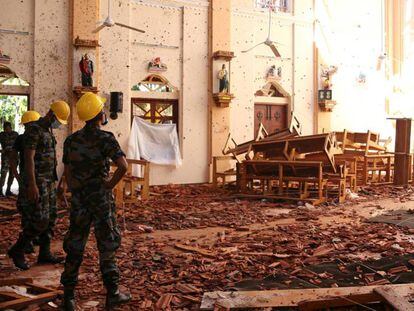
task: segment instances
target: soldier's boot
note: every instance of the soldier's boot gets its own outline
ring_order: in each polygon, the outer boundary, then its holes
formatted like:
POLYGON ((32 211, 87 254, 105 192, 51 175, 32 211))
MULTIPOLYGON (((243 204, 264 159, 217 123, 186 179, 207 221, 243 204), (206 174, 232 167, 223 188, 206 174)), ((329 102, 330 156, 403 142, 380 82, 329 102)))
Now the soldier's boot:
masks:
POLYGON ((8 253, 9 257, 13 260, 14 265, 18 268, 22 270, 28 270, 30 266, 26 263, 24 252, 25 254, 26 241, 22 234, 19 237, 19 238, 15 244, 9 249, 8 253))
POLYGON ((122 304, 128 303, 131 299, 132 298, 130 293, 121 293, 119 290, 118 286, 110 286, 112 287, 107 287, 106 304, 106 308, 107 310, 111 310, 112 308, 122 304))
POLYGON ((39 250, 39 254, 37 262, 40 264, 57 264, 62 262, 63 260, 63 258, 61 257, 57 257, 51 254, 50 249, 50 244, 48 243, 40 246, 39 250))
POLYGON ((24 252, 26 253, 24 254, 31 254, 35 252, 35 250, 32 242, 30 242, 26 244, 24 252))
POLYGON ((66 288, 65 286, 64 290, 63 303, 63 310, 66 311, 72 311, 76 310, 76 305, 74 292, 74 288, 70 287, 71 288, 66 288))

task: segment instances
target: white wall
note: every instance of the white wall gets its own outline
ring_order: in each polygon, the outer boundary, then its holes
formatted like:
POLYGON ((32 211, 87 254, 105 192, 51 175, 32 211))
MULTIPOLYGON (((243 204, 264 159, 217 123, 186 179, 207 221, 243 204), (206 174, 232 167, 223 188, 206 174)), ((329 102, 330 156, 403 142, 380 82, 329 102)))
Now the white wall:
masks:
POLYGON ((271 65, 282 66, 282 78, 280 82, 284 89, 292 95, 292 107, 303 126, 303 134, 313 134, 313 14, 312 1, 300 0, 295 1, 294 14, 280 13, 272 13, 271 39, 282 44, 279 49, 282 59, 275 59, 269 47, 263 45, 247 53, 241 52, 266 39, 268 31, 268 19, 269 15, 267 11, 262 12, 254 8, 253 1, 245 1, 233 0, 232 29, 232 49, 237 57, 232 61, 231 84, 231 89, 236 97, 231 104, 231 132, 237 142, 241 142, 252 139, 254 134, 254 93, 266 83, 265 78, 266 72, 271 65))
MULTIPOLYGON (((117 27, 103 30, 100 36, 101 50, 100 59, 101 63, 100 90, 107 95, 112 91, 122 91, 124 95, 124 110, 117 120, 111 120, 107 128, 115 133, 124 149, 126 149, 131 122, 130 118, 131 112, 131 87, 143 79, 148 75, 147 66, 150 60, 158 56, 168 67, 168 71, 162 74, 179 90, 180 130, 180 138, 183 160, 183 164, 180 168, 152 165, 150 179, 152 184, 185 183, 199 183, 208 181, 207 136, 207 113, 208 103, 207 99, 208 41, 208 12, 207 1, 202 5, 193 4, 189 1, 147 1, 143 2, 123 0, 113 7, 114 14, 113 19, 146 30, 145 34, 133 32, 117 27), (166 47, 154 47, 150 44, 161 44, 166 47)), ((102 4, 101 9, 102 18, 106 16, 107 12, 106 4, 102 4)))
POLYGON ((317 16, 321 22, 317 34, 317 42, 320 49, 320 54, 327 64, 338 66, 338 71, 333 78, 333 96, 337 104, 332 113, 326 112, 321 112, 319 118, 319 131, 341 130, 346 129, 350 131, 365 131, 369 130, 380 132, 384 138, 393 134, 392 122, 386 120, 385 97, 387 90, 384 71, 376 71, 377 58, 382 51, 381 45, 383 33, 381 19, 381 0, 336 0, 334 1, 317 1, 317 16), (356 82, 360 73, 366 74, 366 84, 356 82))

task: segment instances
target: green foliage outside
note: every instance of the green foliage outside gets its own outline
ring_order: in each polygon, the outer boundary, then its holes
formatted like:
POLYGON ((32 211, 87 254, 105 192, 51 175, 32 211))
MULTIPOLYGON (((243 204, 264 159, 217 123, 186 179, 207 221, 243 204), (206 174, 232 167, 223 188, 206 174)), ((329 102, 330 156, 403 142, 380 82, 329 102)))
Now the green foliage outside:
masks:
POLYGON ((0 95, 0 130, 3 131, 3 122, 7 121, 11 123, 14 130, 18 131, 21 127, 20 122, 22 114, 27 110, 28 104, 27 100, 29 99, 25 96, 18 96, 4 95, 0 95))

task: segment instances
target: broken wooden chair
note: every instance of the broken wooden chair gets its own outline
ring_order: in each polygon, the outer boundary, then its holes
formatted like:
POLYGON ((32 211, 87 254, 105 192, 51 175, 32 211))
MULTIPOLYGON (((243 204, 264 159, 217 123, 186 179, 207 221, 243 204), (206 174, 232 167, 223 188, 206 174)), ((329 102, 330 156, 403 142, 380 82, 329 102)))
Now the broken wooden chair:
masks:
POLYGON ((232 156, 214 156, 213 159, 213 188, 217 188, 221 181, 222 186, 225 187, 226 183, 230 183, 235 181, 237 173, 236 170, 236 165, 237 159, 232 156), (226 169, 222 169, 223 166, 226 166, 226 169))
POLYGON ((138 201, 139 197, 137 193, 137 189, 140 188, 140 196, 143 201, 149 199, 149 182, 150 166, 150 162, 143 160, 139 160, 127 159, 128 164, 128 168, 127 172, 115 188, 115 203, 118 205, 124 203, 133 203, 138 201), (140 172, 141 177, 134 176, 133 171, 133 166, 138 164, 140 172))

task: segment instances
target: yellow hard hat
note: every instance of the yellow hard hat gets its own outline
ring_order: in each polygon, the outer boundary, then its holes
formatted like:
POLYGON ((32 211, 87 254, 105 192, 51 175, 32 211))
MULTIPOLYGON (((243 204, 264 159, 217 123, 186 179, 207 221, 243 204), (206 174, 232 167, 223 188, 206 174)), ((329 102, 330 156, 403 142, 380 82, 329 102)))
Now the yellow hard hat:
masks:
POLYGON ((27 111, 22 115, 21 119, 21 123, 24 124, 25 124, 39 120, 40 116, 41 117, 39 113, 35 111, 27 111))
POLYGON ((81 121, 87 121, 91 120, 99 114, 102 110, 106 101, 106 98, 103 98, 91 92, 85 92, 87 93, 83 94, 76 104, 77 113, 81 121))
POLYGON ((70 113, 70 108, 68 104, 64 101, 60 100, 53 102, 50 107, 50 108, 54 113, 58 121, 62 124, 67 124, 70 113))

